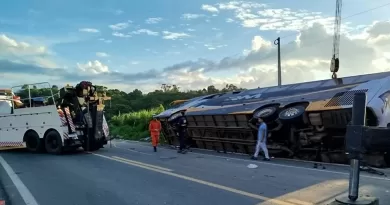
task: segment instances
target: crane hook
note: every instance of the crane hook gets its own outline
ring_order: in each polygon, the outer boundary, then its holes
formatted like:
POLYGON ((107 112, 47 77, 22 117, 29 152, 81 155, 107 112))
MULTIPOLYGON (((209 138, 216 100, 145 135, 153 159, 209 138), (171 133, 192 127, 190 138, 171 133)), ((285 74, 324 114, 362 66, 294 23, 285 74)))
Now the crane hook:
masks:
POLYGON ((333 72, 332 77, 332 79, 337 79, 337 75, 336 72, 333 72))

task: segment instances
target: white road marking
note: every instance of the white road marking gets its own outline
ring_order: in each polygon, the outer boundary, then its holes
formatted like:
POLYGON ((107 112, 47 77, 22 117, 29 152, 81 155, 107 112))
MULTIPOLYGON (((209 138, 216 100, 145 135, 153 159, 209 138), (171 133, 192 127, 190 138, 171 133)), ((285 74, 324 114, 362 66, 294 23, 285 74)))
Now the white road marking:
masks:
POLYGON ((27 205, 38 205, 37 201, 28 189, 20 179, 18 176, 7 162, 6 162, 2 156, 0 156, 0 163, 3 167, 12 181, 18 191, 26 204, 27 205))
POLYGON ((288 199, 287 201, 295 204, 304 205, 315 205, 312 203, 306 202, 296 199, 288 199))
MULTIPOLYGON (((317 169, 312 168, 302 167, 290 165, 286 165, 269 162, 263 162, 259 161, 255 162, 253 160, 236 158, 220 156, 208 154, 200 153, 195 153, 187 152, 187 153, 199 155, 208 156, 212 157, 225 159, 232 160, 249 162, 253 163, 270 165, 275 166, 290 168, 301 169, 313 171, 329 173, 336 174, 349 175, 349 173, 347 172, 334 171, 317 169)), ((361 174, 360 173, 360 177, 366 178, 373 179, 381 180, 390 181, 390 179, 388 178, 382 177, 378 177, 361 174)), ((139 143, 137 143, 137 145, 142 146, 146 146, 139 143)), ((162 148, 164 149, 171 150, 168 148, 162 148)), ((132 141, 128 141, 126 142, 132 143, 132 141)))
POLYGON ((146 155, 153 156, 153 154, 143 152, 135 150, 133 150, 129 148, 128 149, 120 147, 117 146, 116 143, 113 143, 113 145, 116 149, 117 148, 130 151, 133 152, 146 155))
MULTIPOLYGON (((133 150, 129 148, 130 149, 126 149, 126 150, 137 153, 147 155, 152 156, 152 154, 147 153, 135 150, 133 150)), ((123 147, 122 149, 124 149, 123 147)))
POLYGON ((171 172, 174 170, 166 168, 159 166, 154 165, 140 162, 139 161, 131 160, 129 159, 116 156, 112 156, 112 158, 114 158, 124 161, 134 164, 136 164, 148 167, 155 169, 157 169, 165 171, 171 172))
POLYGON ((252 198, 261 200, 266 201, 275 205, 297 205, 292 203, 277 199, 274 199, 259 195, 240 190, 234 188, 221 185, 206 181, 179 174, 158 169, 151 167, 151 165, 146 166, 136 163, 129 162, 128 160, 123 160, 117 157, 111 157, 94 153, 91 154, 108 159, 135 166, 152 171, 182 179, 193 182, 205 185, 211 187, 234 193, 252 198))

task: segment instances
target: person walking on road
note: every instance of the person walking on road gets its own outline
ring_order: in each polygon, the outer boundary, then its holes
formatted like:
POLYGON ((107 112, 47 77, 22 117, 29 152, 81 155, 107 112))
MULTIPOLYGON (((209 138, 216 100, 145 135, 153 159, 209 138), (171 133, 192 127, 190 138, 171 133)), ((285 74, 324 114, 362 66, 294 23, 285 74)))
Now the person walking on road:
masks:
POLYGON ((155 153, 156 151, 157 153, 157 146, 159 142, 159 137, 161 129, 161 124, 159 120, 153 114, 153 119, 150 121, 149 126, 149 130, 151 137, 153 148, 155 153))
POLYGON ((253 160, 257 160, 261 148, 264 153, 265 158, 264 159, 265 161, 269 161, 270 160, 266 143, 267 141, 268 132, 267 128, 268 129, 266 124, 260 116, 258 119, 259 126, 258 129, 257 140, 256 149, 254 155, 252 158, 253 160))
POLYGON ((186 153, 185 149, 186 143, 185 143, 187 131, 187 123, 186 119, 184 115, 185 114, 185 110, 181 110, 181 115, 177 121, 177 126, 179 142, 180 146, 179 147, 178 153, 186 154, 184 153, 186 153))

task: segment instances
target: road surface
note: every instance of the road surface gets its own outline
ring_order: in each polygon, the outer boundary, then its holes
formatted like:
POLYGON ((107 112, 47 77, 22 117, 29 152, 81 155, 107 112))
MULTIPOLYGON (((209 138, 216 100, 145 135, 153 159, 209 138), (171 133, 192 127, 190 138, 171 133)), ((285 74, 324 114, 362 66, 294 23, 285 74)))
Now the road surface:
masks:
MULTIPOLYGON (((0 163, 0 174, 2 185, 8 195, 3 197, 14 205, 23 204, 37 205, 105 205, 109 204, 122 205, 128 204, 151 205, 197 205, 201 204, 248 205, 295 205, 326 204, 336 196, 345 195, 348 188, 348 169, 344 166, 326 165, 326 169, 313 169, 311 163, 281 160, 274 160, 270 162, 252 161, 246 157, 195 151, 189 153, 185 155, 179 154, 174 150, 166 148, 160 148, 155 154, 149 144, 124 141, 114 141, 112 145, 93 153, 80 152, 57 156, 46 154, 32 154, 25 151, 11 151, 1 152, 0 163), (257 164, 257 168, 248 168, 248 164, 257 164)), ((360 194, 379 197, 381 202, 390 201, 390 179, 383 177, 362 172, 360 194)))

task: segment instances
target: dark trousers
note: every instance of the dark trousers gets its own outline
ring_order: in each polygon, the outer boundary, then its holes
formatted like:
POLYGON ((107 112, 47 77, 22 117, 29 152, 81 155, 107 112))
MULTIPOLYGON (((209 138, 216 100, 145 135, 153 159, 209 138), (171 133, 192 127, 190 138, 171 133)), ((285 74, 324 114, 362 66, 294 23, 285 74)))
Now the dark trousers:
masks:
POLYGON ((181 150, 185 149, 185 139, 186 135, 185 137, 186 132, 184 131, 179 131, 179 137, 178 135, 179 141, 179 145, 180 143, 179 150, 181 150))

